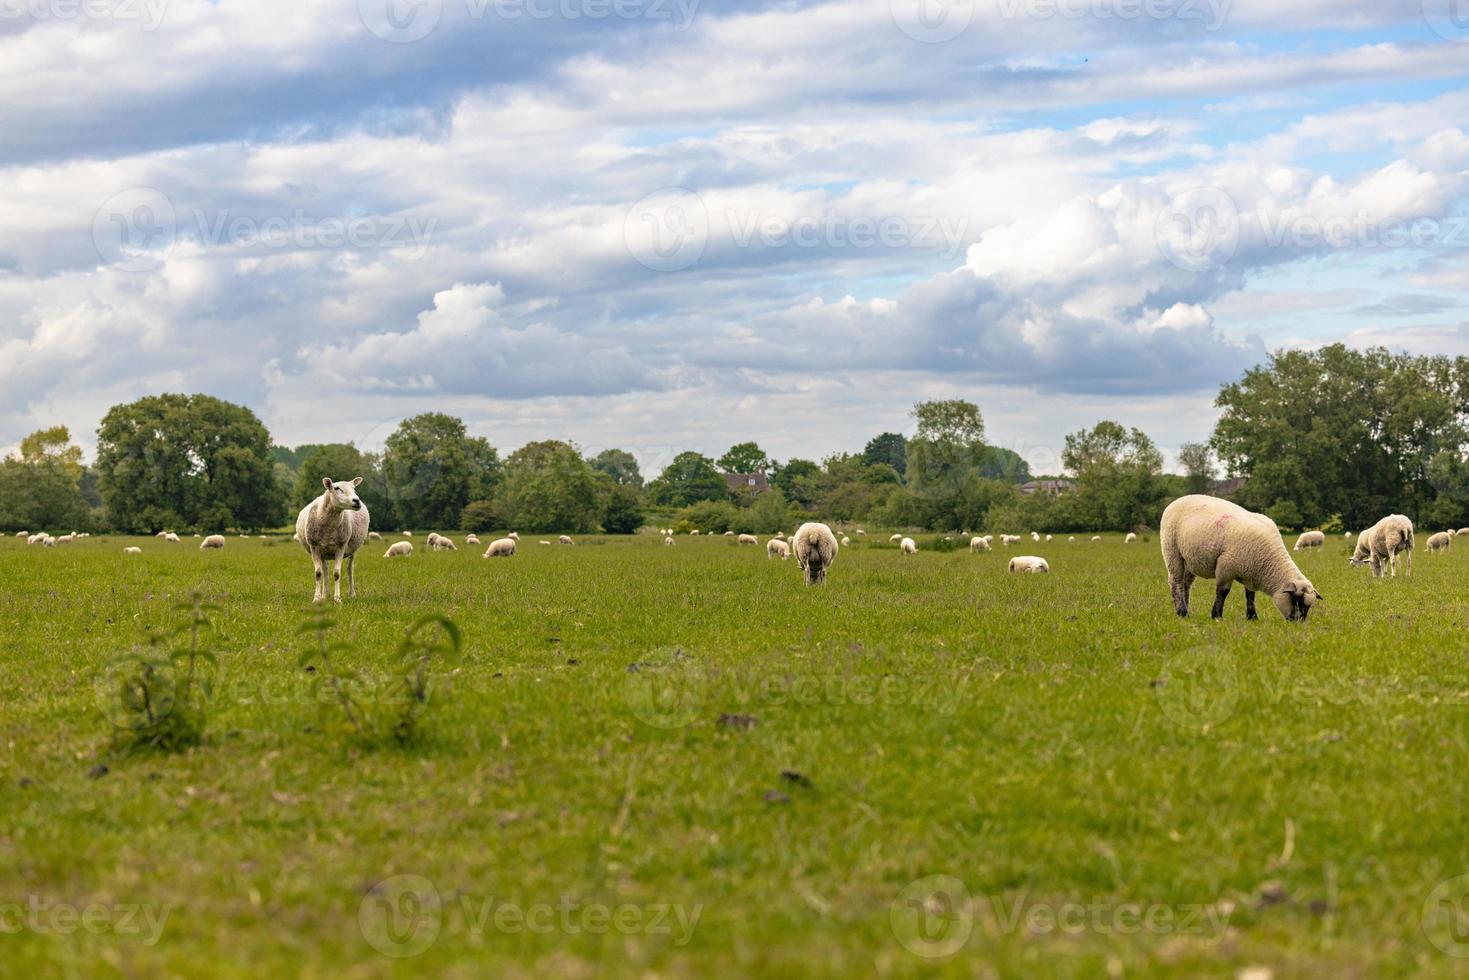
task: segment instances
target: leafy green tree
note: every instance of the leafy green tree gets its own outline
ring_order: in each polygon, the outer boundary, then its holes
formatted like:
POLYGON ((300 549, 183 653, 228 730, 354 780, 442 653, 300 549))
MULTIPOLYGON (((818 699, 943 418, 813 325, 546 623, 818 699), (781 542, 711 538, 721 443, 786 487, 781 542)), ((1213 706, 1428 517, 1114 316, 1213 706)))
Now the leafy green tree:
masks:
POLYGON ((600 478, 573 445, 560 441, 548 440, 526 444, 508 457, 494 504, 499 513, 509 525, 526 532, 590 533, 597 529, 603 516, 600 478))
MULTIPOLYGON (((336 481, 349 480, 362 475, 365 483, 369 467, 363 454, 350 444, 327 444, 318 446, 302 459, 295 475, 292 503, 298 510, 323 494, 322 479, 326 477, 336 481)), ((365 486, 359 489, 359 494, 367 505, 370 513, 374 518, 373 499, 365 491, 365 486)))
POLYGON ((68 445, 69 434, 63 426, 36 433, 22 441, 20 456, 0 460, 0 529, 36 531, 47 530, 62 533, 96 527, 97 523, 91 507, 87 504, 80 485, 82 476, 80 448, 68 445))
POLYGON ((888 465, 901 477, 906 469, 906 437, 898 433, 885 432, 871 439, 866 445, 861 457, 869 466, 888 465))
POLYGON ((109 409, 98 431, 97 466, 100 490, 113 525, 123 531, 148 532, 170 527, 208 529, 273 527, 284 521, 267 430, 250 409, 205 395, 167 394, 147 397, 109 409))
POLYGON ((772 485, 780 490, 786 498, 804 506, 811 506, 816 502, 820 491, 819 479, 822 473, 821 467, 813 461, 796 458, 783 464, 771 479, 772 485))
POLYGON ((772 534, 781 530, 789 531, 796 522, 790 506, 781 490, 777 487, 773 487, 757 497, 743 514, 743 526, 736 529, 743 533, 772 534))
POLYGON ((750 474, 771 468, 771 461, 755 442, 743 442, 733 446, 719 459, 717 464, 725 473, 740 474, 750 474))
POLYGON ((1212 449, 1207 443, 1189 442, 1179 446, 1178 461, 1185 474, 1187 492, 1195 494, 1208 492, 1217 475, 1212 449))
POLYGON ((1081 430, 1066 437, 1061 462, 1076 478, 1077 488, 1069 494, 1068 504, 1074 507, 1073 516, 1094 529, 1127 529, 1141 525, 1156 525, 1169 486, 1161 479, 1162 455, 1149 437, 1137 428, 1127 429, 1114 421, 1102 421, 1090 430, 1081 430))
POLYGON ((707 500, 698 502, 679 511, 677 517, 680 523, 686 522, 688 527, 709 534, 722 534, 728 530, 735 530, 737 524, 744 520, 743 513, 731 503, 721 500, 707 500))
POLYGON ((1434 528, 1456 528, 1469 526, 1469 460, 1448 451, 1441 451, 1431 460, 1428 469, 1428 477, 1438 496, 1429 509, 1427 516, 1434 528))
POLYGON ((479 500, 468 503, 461 513, 459 525, 460 530, 473 533, 480 533, 498 529, 508 529, 495 504, 488 500, 479 500))
POLYGON ((688 451, 677 455, 660 476, 649 484, 649 498, 655 505, 667 507, 685 507, 704 500, 723 500, 727 494, 727 483, 710 459, 696 452, 688 451))
POLYGON ((601 526, 605 534, 633 534, 642 526, 645 516, 641 495, 636 488, 630 485, 617 483, 604 473, 599 476, 606 482, 601 494, 602 506, 601 526))
POLYGON ((25 437, 19 447, 21 461, 28 464, 53 463, 63 471, 79 486, 83 470, 81 447, 72 444, 68 427, 60 425, 35 432, 25 437))
POLYGON ((644 482, 636 459, 633 454, 621 449, 611 448, 602 451, 590 461, 594 469, 609 476, 616 484, 641 489, 644 482))
POLYGON ((462 419, 441 413, 426 413, 404 420, 385 442, 383 472, 396 520, 404 527, 445 528, 456 526, 466 504, 472 499, 488 499, 498 485, 502 468, 497 453, 484 438, 468 436, 462 419))
POLYGON ((993 446, 985 446, 980 455, 977 467, 978 475, 984 479, 1001 481, 1018 484, 1028 482, 1032 477, 1028 462, 1014 451, 993 446))

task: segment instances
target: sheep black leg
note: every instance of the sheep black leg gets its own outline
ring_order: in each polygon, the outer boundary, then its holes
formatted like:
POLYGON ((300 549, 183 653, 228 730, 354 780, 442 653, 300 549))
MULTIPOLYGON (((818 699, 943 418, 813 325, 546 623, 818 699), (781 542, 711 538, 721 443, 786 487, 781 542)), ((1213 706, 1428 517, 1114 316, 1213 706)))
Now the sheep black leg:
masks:
POLYGON ((1188 613, 1190 592, 1195 576, 1186 572, 1181 579, 1170 583, 1176 614, 1180 617, 1187 617, 1188 613))
POLYGON ((1246 608, 1246 616, 1247 620, 1254 620, 1258 619, 1255 603, 1255 592, 1249 589, 1245 590, 1246 608))
POLYGON ((1224 605, 1230 590, 1229 584, 1224 584, 1217 587, 1216 592, 1216 596, 1211 613, 1212 618, 1219 619, 1223 616, 1224 605))

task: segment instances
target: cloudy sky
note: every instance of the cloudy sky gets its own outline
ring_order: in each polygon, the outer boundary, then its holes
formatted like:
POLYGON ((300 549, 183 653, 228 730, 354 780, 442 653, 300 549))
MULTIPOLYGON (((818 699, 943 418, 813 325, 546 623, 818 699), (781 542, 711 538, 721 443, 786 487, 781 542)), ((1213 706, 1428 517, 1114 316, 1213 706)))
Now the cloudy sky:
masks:
POLYGON ((1166 450, 1210 432, 1216 388, 1281 346, 1382 344, 1415 352, 1469 352, 1469 0, 726 0, 0 0, 0 450, 36 427, 63 422, 90 451, 99 416, 113 403, 160 391, 202 391, 252 406, 282 444, 337 440, 377 447, 402 417, 431 408, 457 413, 504 451, 538 437, 633 449, 654 472, 674 453, 754 438, 778 458, 858 448, 880 430, 907 430, 913 400, 962 396, 980 402, 993 439, 1052 471, 1063 434, 1107 417, 1146 429, 1166 450))

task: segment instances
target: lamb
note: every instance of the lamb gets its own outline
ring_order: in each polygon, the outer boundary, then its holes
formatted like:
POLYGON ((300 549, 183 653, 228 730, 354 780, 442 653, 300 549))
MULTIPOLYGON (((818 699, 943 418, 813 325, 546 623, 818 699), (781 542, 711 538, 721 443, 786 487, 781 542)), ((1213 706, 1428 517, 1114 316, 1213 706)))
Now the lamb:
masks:
POLYGON ((1049 533, 1045 535, 1045 542, 1049 542, 1053 540, 1053 535, 1049 533))
POLYGON ((986 552, 990 551, 990 546, 988 542, 984 537, 978 536, 971 538, 969 545, 971 552, 986 552))
POLYGON ((1102 536, 1098 535, 1093 535, 1090 540, 1092 542, 1099 542, 1102 540, 1102 536))
POLYGON ((672 535, 664 536, 663 542, 664 546, 675 546, 676 542, 672 535))
POLYGON ((1131 543, 1135 543, 1137 539, 1137 535, 1133 532, 1128 532, 1124 539, 1124 544, 1131 543))
POLYGON ((723 536, 735 536, 735 532, 731 530, 727 530, 727 531, 723 533, 723 536))
POLYGON ((1427 541, 1427 549, 1429 553, 1449 550, 1451 546, 1452 538, 1447 532, 1438 532, 1431 535, 1427 541))
POLYGON ((439 551, 457 551, 457 547, 451 538, 446 536, 438 535, 432 545, 432 550, 439 551))
POLYGON ((1360 566, 1370 561, 1374 578, 1382 577, 1383 562, 1388 564, 1393 578, 1396 574, 1397 555, 1405 552, 1405 576, 1411 576, 1412 554, 1414 542, 1414 530, 1411 520, 1402 515, 1389 515, 1359 534, 1353 555, 1349 560, 1353 566, 1360 566))
POLYGON ((301 543, 312 559, 315 573, 315 588, 313 602, 324 602, 326 566, 328 560, 335 560, 333 571, 333 601, 340 604, 342 567, 345 562, 349 586, 349 597, 355 598, 355 554, 367 539, 370 519, 369 512, 355 490, 363 481, 360 476, 350 481, 333 482, 329 477, 322 477, 324 492, 297 515, 296 532, 301 543))
POLYGON ((737 543, 741 545, 758 545, 758 539, 754 534, 743 533, 739 535, 738 534, 737 543))
POLYGON ((1324 534, 1320 531, 1307 531, 1300 534, 1294 546, 1293 550, 1298 551, 1307 548, 1323 547, 1325 542, 1324 534))
POLYGON ((841 540, 840 543, 842 547, 851 547, 851 542, 850 537, 844 535, 841 540))
POLYGON ((483 558, 502 557, 510 557, 516 554, 517 543, 515 539, 506 537, 491 542, 484 554, 483 558))
POLYGON ((1313 605, 1323 598, 1292 560, 1277 532, 1249 511, 1229 501, 1206 495, 1186 495, 1172 502, 1163 513, 1160 529, 1161 547, 1176 613, 1181 617, 1187 617, 1190 587, 1197 576, 1216 580, 1216 595, 1210 616, 1220 619, 1232 584, 1237 580, 1245 587, 1246 619, 1256 620, 1255 593, 1264 590, 1288 621, 1305 621, 1313 605))
POLYGON ((889 541, 891 543, 899 543, 903 539, 903 535, 900 533, 895 533, 890 536, 889 541))
POLYGON ((381 540, 381 534, 375 531, 371 531, 368 536, 368 540, 381 540))
POLYGON ((123 554, 142 554, 142 548, 135 546, 128 546, 123 549, 123 554))
POLYGON ((1040 536, 1038 532, 1032 531, 1031 535, 1033 542, 1040 542, 1040 536))
POLYGON ((900 550, 902 554, 909 555, 917 553, 917 546, 913 539, 909 537, 903 537, 900 543, 900 550))
POLYGON ((481 542, 477 535, 471 533, 466 536, 465 540, 467 545, 479 545, 481 542))
POLYGON ((1007 547, 1013 543, 1017 543, 1022 539, 1017 535, 1001 534, 1001 539, 1002 545, 1007 547))
POLYGON ((180 540, 177 534, 173 532, 167 532, 164 536, 165 542, 174 543, 179 543, 180 540))
POLYGON ((384 555, 385 558, 401 557, 411 556, 413 552, 413 546, 410 542, 404 541, 398 541, 389 546, 384 555))
POLYGON ((1049 568, 1045 559, 1035 556, 1017 556, 1010 559, 1007 567, 1008 573, 1049 573, 1049 568))
POLYGON ((827 571, 833 563, 838 552, 838 542, 828 525, 817 522, 807 522, 797 530, 792 540, 794 550, 799 567, 803 570, 806 586, 825 584, 827 571))
POLYGON ((574 542, 570 536, 564 534, 559 536, 558 543, 562 545, 573 545, 574 542))
POLYGON ((225 545, 225 539, 222 535, 214 534, 203 539, 200 546, 200 550, 217 549, 222 549, 225 545))
POLYGON ((790 546, 783 541, 773 537, 767 544, 767 559, 773 559, 778 556, 783 560, 790 558, 790 546))
POLYGON ((440 536, 437 532, 430 532, 426 539, 426 543, 431 550, 435 549, 440 536))

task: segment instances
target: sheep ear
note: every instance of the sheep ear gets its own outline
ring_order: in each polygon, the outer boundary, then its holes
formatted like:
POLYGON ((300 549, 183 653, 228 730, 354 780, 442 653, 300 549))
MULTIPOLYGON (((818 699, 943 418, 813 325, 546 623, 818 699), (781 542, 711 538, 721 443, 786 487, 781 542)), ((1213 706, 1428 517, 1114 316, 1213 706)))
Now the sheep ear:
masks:
POLYGON ((332 488, 332 480, 328 477, 322 477, 322 486, 328 490, 332 488))
POLYGON ((1324 601, 1324 596, 1318 591, 1316 591, 1316 601, 1324 601))
POLYGON ((1297 586, 1293 583, 1287 583, 1282 590, 1287 594, 1293 595, 1297 593, 1297 586))
POLYGON ((362 477, 358 476, 352 480, 353 487, 359 486, 363 481, 362 477))

